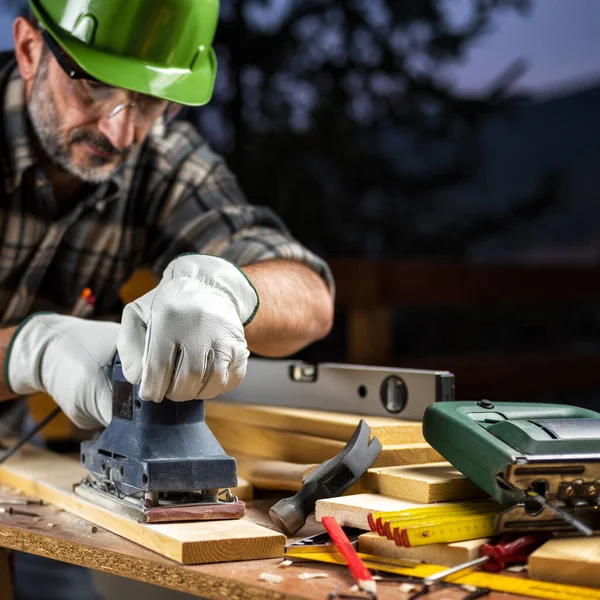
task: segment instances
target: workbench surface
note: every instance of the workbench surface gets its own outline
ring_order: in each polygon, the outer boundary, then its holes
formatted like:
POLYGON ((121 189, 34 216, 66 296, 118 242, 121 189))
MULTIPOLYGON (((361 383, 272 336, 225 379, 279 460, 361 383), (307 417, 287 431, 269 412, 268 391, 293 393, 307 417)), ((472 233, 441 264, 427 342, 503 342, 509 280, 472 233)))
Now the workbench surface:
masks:
MULTIPOLYGON (((315 563, 304 563, 285 568, 276 567, 283 559, 258 560, 189 566, 184 566, 52 506, 32 506, 20 508, 37 513, 39 517, 20 516, 0 513, 0 547, 23 551, 184 592, 208 599, 265 600, 323 600, 341 583, 340 593, 348 593, 354 581, 345 567, 315 563), (283 576, 284 582, 277 584, 262 581, 258 578, 262 572, 283 576), (304 581, 299 579, 297 575, 308 572, 326 572, 329 577, 304 581)), ((274 499, 260 499, 247 503, 249 519, 263 526, 271 527, 267 509, 273 504, 274 499)), ((398 582, 378 582, 379 600, 402 600, 410 595, 399 592, 398 582)), ((467 596, 467 592, 445 588, 420 598, 458 600, 467 596)), ((323 531, 319 524, 312 519, 300 533, 304 537, 323 531)), ((489 600, 507 600, 523 597, 493 592, 486 596, 489 600)), ((0 485, 0 497, 19 497, 15 491, 0 485)))

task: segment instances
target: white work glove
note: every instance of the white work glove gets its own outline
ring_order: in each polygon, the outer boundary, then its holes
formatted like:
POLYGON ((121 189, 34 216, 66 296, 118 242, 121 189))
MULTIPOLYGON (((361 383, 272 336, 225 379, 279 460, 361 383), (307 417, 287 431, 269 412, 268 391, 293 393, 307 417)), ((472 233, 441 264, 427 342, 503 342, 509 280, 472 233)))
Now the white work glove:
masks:
POLYGON ((5 359, 5 384, 14 393, 21 395, 43 392, 50 394, 64 412, 79 428, 94 428, 100 425, 106 426, 112 418, 112 394, 111 369, 116 350, 116 341, 119 327, 117 323, 93 321, 51 313, 35 313, 22 323, 12 336, 5 359))
POLYGON ((117 343, 124 375, 130 383, 139 384, 140 399, 161 402, 164 397, 174 401, 185 401, 195 399, 209 399, 235 388, 245 375, 249 353, 243 327, 250 322, 258 310, 259 300, 256 291, 243 272, 235 265, 224 259, 211 255, 191 254, 178 257, 167 266, 157 287, 125 307, 117 343))

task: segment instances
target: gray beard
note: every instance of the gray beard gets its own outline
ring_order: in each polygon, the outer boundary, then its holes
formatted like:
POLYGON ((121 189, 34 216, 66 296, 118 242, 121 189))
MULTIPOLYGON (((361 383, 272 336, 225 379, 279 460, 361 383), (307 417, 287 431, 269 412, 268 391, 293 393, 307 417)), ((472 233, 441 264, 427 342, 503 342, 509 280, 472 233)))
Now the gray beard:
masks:
MULTIPOLYGON (((92 166, 86 167, 75 164, 71 159, 68 152, 69 143, 61 130, 61 120, 53 97, 46 82, 48 74, 48 57, 43 57, 34 81, 28 106, 28 115, 41 147, 49 159, 65 171, 88 183, 99 184, 107 180, 111 177, 113 170, 108 170, 103 166, 92 166)), ((97 157, 99 164, 106 165, 105 161, 101 157, 97 157)))

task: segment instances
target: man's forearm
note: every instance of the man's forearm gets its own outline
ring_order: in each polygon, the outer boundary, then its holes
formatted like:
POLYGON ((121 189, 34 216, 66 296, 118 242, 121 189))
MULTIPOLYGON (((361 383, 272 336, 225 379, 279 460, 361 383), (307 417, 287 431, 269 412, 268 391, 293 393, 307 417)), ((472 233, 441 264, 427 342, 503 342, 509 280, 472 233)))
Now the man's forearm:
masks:
POLYGON ((4 368, 3 368, 6 356, 8 346, 13 335, 17 328, 15 327, 10 327, 12 328, 0 329, 0 402, 6 400, 16 397, 14 396, 16 395, 9 391, 5 384, 4 377, 4 368))
POLYGON ((321 277, 312 270, 298 262, 283 259, 263 262, 243 267, 244 271, 257 290, 260 300, 260 307, 254 319, 245 329, 248 346, 251 351, 263 356, 278 357, 292 354, 313 342, 323 338, 329 333, 333 322, 333 301, 325 283, 321 277))

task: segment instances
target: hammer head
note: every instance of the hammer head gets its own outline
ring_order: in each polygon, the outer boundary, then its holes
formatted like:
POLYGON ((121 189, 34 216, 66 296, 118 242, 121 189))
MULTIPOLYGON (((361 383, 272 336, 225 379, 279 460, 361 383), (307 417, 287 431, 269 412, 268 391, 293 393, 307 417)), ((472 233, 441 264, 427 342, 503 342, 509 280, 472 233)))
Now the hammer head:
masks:
POLYGON ((305 479, 303 486, 297 494, 292 497, 283 499, 274 505, 269 512, 271 519, 288 537, 293 535, 302 528, 308 516, 314 511, 317 500, 340 496, 360 478, 374 462, 382 447, 379 441, 375 436, 369 443, 370 429, 365 421, 361 420, 351 438, 343 449, 333 458, 324 462, 305 479))

